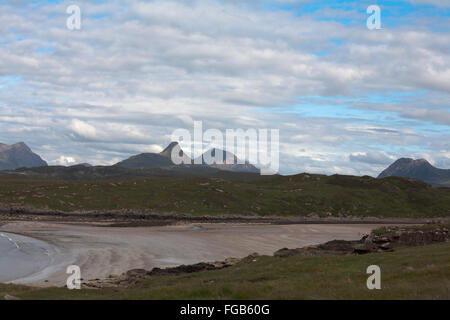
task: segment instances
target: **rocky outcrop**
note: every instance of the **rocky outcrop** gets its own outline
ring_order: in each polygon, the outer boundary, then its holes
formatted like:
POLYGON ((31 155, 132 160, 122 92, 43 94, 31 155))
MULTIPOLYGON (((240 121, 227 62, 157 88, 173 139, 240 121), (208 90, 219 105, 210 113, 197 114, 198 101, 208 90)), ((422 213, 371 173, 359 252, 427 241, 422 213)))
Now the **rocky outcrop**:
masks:
POLYGON ((354 252, 355 247, 363 244, 363 241, 354 241, 336 240, 331 241, 323 244, 313 246, 309 246, 301 248, 293 249, 284 248, 279 250, 274 253, 274 256, 284 258, 292 256, 303 256, 326 255, 341 255, 350 254, 354 252))
POLYGON ((450 233, 448 227, 444 226, 437 226, 429 228, 425 227, 415 229, 414 227, 404 228, 394 227, 386 228, 381 232, 373 232, 357 241, 334 240, 323 244, 301 248, 293 249, 284 248, 275 252, 274 256, 283 258, 292 256, 333 255, 358 254, 364 254, 378 252, 393 251, 395 247, 402 246, 418 246, 450 241, 450 233))
POLYGON ((371 241, 376 244, 392 243, 393 246, 415 246, 428 245, 441 242, 445 242, 450 241, 450 234, 448 226, 438 226, 429 229, 425 228, 420 228, 416 229, 412 228, 399 228, 397 227, 387 228, 379 235, 375 234, 371 234, 371 241))
MULTIPOLYGON (((83 284, 85 287, 92 288, 117 287, 128 287, 148 278, 158 276, 176 275, 194 273, 203 271, 220 270, 231 266, 241 261, 241 259, 231 258, 225 259, 227 260, 206 263, 204 262, 191 265, 183 265, 175 267, 163 268, 165 269, 155 268, 150 271, 143 269, 136 269, 130 270, 119 276, 112 275, 108 278, 102 280, 96 279, 83 284)), ((256 255, 255 253, 252 257, 256 255)))

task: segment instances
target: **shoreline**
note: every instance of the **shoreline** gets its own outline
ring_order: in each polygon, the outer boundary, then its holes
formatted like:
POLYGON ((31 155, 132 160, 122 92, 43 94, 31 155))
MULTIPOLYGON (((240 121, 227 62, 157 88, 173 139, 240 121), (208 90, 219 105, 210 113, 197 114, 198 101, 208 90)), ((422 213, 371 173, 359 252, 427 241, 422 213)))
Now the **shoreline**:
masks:
POLYGON ((254 223, 275 225, 304 224, 423 224, 439 222, 450 222, 450 217, 405 218, 403 217, 366 217, 350 216, 338 217, 330 216, 328 217, 310 216, 239 216, 241 215, 211 216, 206 215, 198 216, 186 214, 164 213, 156 213, 152 212, 127 210, 105 211, 79 211, 69 212, 19 207, 4 208, 0 206, 0 226, 5 223, 17 221, 32 221, 92 224, 106 225, 113 227, 153 227, 173 225, 184 223, 254 223))
POLYGON ((0 231, 0 235, 3 240, 3 246, 2 261, 0 261, 0 278, 3 283, 20 284, 29 283, 46 279, 50 275, 64 265, 70 262, 70 257, 59 249, 58 247, 40 239, 19 233, 0 231))
POLYGON ((0 232, 5 232, 19 234, 45 242, 56 247, 66 257, 46 273, 37 274, 33 277, 19 279, 15 281, 41 287, 54 286, 64 286, 68 275, 64 272, 69 264, 80 265, 83 281, 107 278, 111 275, 119 275, 131 269, 147 269, 172 267, 193 264, 206 261, 220 261, 230 257, 243 258, 255 252, 264 255, 271 255, 281 248, 288 247, 293 248, 318 244, 335 239, 354 240, 383 224, 299 224, 279 225, 236 223, 195 223, 150 227, 125 227, 95 226, 88 224, 33 221, 5 222, 0 228, 0 232))

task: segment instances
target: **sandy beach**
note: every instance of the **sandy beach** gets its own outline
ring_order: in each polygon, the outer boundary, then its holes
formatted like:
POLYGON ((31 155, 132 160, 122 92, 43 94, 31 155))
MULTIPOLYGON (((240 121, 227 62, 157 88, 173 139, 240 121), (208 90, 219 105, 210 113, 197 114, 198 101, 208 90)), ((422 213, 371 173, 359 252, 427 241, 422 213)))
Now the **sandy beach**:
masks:
POLYGON ((93 226, 78 224, 67 224, 50 222, 29 222, 21 221, 7 223, 0 227, 0 231, 33 238, 42 241, 55 250, 51 264, 34 274, 18 279, 13 283, 23 283, 41 286, 64 286, 67 278, 65 271, 68 265, 73 264, 80 266, 83 280, 88 280, 105 278, 112 274, 120 274, 131 269, 140 268, 149 270, 155 267, 165 267, 196 263, 204 261, 216 261, 231 257, 241 258, 255 252, 262 254, 271 255, 280 248, 296 248, 308 245, 317 244, 336 239, 355 240, 379 226, 374 224, 326 224, 270 225, 221 223, 217 224, 186 224, 157 227, 137 227, 132 228, 93 226))

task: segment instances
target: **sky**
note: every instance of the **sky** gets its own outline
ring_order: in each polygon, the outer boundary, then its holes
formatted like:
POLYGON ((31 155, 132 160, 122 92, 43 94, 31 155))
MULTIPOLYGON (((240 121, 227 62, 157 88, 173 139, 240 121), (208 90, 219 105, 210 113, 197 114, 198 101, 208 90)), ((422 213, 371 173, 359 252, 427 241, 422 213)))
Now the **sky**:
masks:
POLYGON ((274 0, 166 0, 162 1, 122 0, 46 0, 40 1, 2 0, 0 6, 0 143, 12 144, 22 140, 51 165, 69 165, 86 162, 96 165, 109 165, 141 152, 159 152, 170 142, 173 130, 181 128, 192 130, 194 121, 202 121, 205 129, 278 129, 280 133, 280 172, 287 175, 301 172, 376 176, 399 157, 424 158, 439 168, 450 168, 450 0, 361 1, 341 0, 274 0), (66 11, 70 5, 78 5, 81 11, 81 30, 68 30, 66 23, 70 15, 66 11), (377 4, 381 10, 381 29, 369 30, 367 7, 377 4))

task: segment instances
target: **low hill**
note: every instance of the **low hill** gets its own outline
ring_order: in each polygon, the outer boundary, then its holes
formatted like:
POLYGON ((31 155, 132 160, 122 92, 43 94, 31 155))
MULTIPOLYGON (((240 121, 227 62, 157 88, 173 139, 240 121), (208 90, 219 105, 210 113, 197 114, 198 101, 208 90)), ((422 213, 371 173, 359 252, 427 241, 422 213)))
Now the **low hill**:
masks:
POLYGON ((416 160, 408 158, 402 158, 397 160, 379 175, 378 178, 384 178, 390 176, 395 176, 415 179, 423 181, 431 184, 437 186, 443 186, 450 187, 450 169, 440 169, 435 167, 430 164, 427 160, 423 159, 416 160))
POLYGON ((377 179, 369 177, 344 176, 338 175, 331 176, 304 174, 292 176, 279 176, 262 178, 256 174, 227 172, 218 170, 216 177, 153 178, 123 179, 88 181, 68 181, 4 176, 0 178, 0 202, 4 208, 29 206, 35 208, 71 211, 98 210, 102 211, 123 210, 134 212, 175 213, 202 216, 231 216, 235 215, 250 216, 282 216, 339 217, 355 216, 360 217, 450 217, 450 188, 437 188, 420 181, 396 177, 377 179), (251 181, 243 181, 242 177, 248 175, 261 178, 251 181), (230 174, 235 174, 237 179, 230 179, 230 174))
POLYGON ((243 173, 224 171, 213 167, 205 166, 184 165, 147 168, 129 168, 118 166, 87 166, 82 164, 68 167, 62 166, 53 166, 30 168, 21 168, 14 170, 4 171, 0 171, 0 176, 11 177, 22 177, 38 179, 78 180, 95 180, 118 179, 149 178, 156 178, 160 177, 171 178, 222 178, 226 179, 248 181, 260 179, 263 177, 255 173, 243 173))

